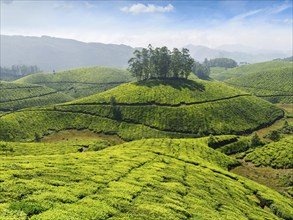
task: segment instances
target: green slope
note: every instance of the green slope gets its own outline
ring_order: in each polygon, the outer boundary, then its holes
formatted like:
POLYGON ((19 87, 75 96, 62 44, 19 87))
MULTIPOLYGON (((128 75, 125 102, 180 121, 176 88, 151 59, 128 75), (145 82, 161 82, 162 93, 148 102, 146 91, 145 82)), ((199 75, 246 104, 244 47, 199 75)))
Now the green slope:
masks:
POLYGON ((128 82, 133 80, 129 72, 121 69, 106 67, 83 67, 64 71, 53 74, 33 74, 22 78, 17 80, 16 82, 22 82, 36 84, 44 85, 48 87, 52 88, 58 91, 62 91, 67 94, 75 98, 83 97, 104 91, 112 88, 123 83, 128 82))
POLYGON ((12 111, 24 108, 37 106, 50 105, 56 103, 60 103, 70 101, 73 99, 71 97, 60 92, 58 92, 53 89, 44 86, 20 83, 14 83, 1 81, 0 84, 0 112, 12 111))
POLYGON ((225 81, 226 83, 242 90, 253 94, 259 97, 265 98, 269 101, 276 103, 276 102, 289 103, 293 103, 293 63, 291 63, 291 67, 287 67, 252 73, 243 75, 239 77, 230 79, 225 81))
POLYGON ((5 219, 65 219, 184 219, 238 219, 293 219, 292 201, 278 193, 268 188, 227 171, 227 167, 235 165, 236 161, 206 146, 207 138, 203 139, 151 139, 132 142, 107 148, 97 152, 78 153, 62 155, 46 156, 22 156, 1 158, 0 183, 1 192, 0 197, 0 216, 5 219))
POLYGON ((254 150, 253 152, 247 154, 244 159, 247 161, 252 162, 258 166, 262 165, 267 166, 269 166, 275 168, 293 168, 293 136, 289 136, 289 137, 284 138, 279 141, 270 143, 263 146, 254 150))
POLYGON ((211 72, 211 77, 214 79, 222 81, 237 77, 242 76, 253 73, 270 71, 272 70, 284 68, 292 68, 293 63, 292 62, 280 61, 268 61, 270 62, 265 62, 252 64, 240 66, 238 67, 225 70, 223 69, 213 69, 211 72))
POLYGON ((111 134, 117 134, 124 139, 131 140, 152 137, 196 137, 206 135, 210 133, 217 134, 236 134, 249 132, 272 122, 283 115, 283 111, 265 101, 218 82, 197 80, 198 81, 184 80, 153 80, 144 82, 124 84, 108 91, 65 104, 56 105, 51 107, 24 110, 1 117, 0 122, 0 139, 7 140, 34 140, 36 132, 39 136, 47 135, 51 130, 55 131, 67 129, 86 129, 111 134))

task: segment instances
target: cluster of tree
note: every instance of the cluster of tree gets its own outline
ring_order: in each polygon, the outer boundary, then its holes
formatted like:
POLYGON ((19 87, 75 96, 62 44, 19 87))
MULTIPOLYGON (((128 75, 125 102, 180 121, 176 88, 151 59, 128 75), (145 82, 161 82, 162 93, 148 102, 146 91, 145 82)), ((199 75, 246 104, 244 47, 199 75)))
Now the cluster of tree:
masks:
POLYGON ((195 62, 192 68, 192 71, 198 78, 203 79, 209 79, 210 72, 210 68, 207 66, 203 64, 198 63, 200 62, 195 62))
POLYGON ((293 62, 293 56, 285 58, 282 59, 280 58, 277 59, 274 59, 274 61, 282 61, 293 62))
POLYGON ((38 67, 34 65, 35 66, 19 65, 12 65, 11 68, 1 67, 0 68, 0 80, 14 80, 30 74, 31 74, 42 71, 38 68, 38 67))
POLYGON ((214 59, 209 59, 211 60, 205 59, 204 61, 204 65, 208 67, 223 67, 227 69, 228 68, 232 68, 237 67, 237 62, 235 60, 227 58, 216 58, 214 59))
POLYGON ((134 50, 134 56, 128 62, 129 65, 128 70, 139 80, 145 80, 155 78, 188 78, 191 72, 194 63, 194 59, 190 55, 188 49, 184 48, 181 51, 176 48, 173 49, 172 52, 166 47, 154 48, 149 44, 148 48, 144 48, 141 50, 134 50))

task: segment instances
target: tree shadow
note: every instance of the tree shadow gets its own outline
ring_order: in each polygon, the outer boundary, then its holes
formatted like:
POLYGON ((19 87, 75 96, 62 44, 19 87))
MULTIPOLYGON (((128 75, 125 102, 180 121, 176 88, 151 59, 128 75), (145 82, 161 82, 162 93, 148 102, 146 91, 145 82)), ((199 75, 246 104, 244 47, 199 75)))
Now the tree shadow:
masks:
POLYGON ((168 86, 170 86, 176 89, 180 90, 184 89, 188 89, 192 91, 205 91, 205 86, 201 83, 191 80, 179 78, 173 78, 161 79, 157 78, 159 79, 151 79, 140 81, 135 83, 135 85, 140 86, 153 87, 161 85, 168 86))

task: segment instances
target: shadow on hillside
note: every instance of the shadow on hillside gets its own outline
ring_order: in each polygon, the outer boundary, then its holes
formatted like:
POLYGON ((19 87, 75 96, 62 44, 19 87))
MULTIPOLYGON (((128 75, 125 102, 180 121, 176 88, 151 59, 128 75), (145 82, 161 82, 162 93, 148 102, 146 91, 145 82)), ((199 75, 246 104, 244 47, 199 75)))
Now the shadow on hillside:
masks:
POLYGON ((159 85, 170 86, 176 89, 180 90, 184 89, 188 89, 192 91, 203 91, 205 90, 205 86, 202 84, 198 82, 192 80, 184 79, 172 78, 168 78, 170 79, 152 79, 140 81, 135 83, 138 86, 154 87, 159 85))

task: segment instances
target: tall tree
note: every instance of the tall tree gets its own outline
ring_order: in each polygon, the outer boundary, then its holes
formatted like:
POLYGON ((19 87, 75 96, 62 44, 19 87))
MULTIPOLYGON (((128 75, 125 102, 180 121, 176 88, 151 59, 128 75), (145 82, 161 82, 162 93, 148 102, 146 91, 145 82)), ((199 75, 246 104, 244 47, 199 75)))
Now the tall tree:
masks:
POLYGON ((182 51, 183 68, 183 72, 182 73, 184 78, 185 76, 186 80, 192 71, 192 67, 194 62, 195 62, 193 58, 192 59, 189 53, 189 50, 187 48, 183 48, 182 51))
POLYGON ((182 62, 182 55, 180 51, 176 48, 174 48, 172 52, 171 59, 171 67, 172 75, 174 78, 178 78, 179 76, 180 71, 183 67, 182 62))

